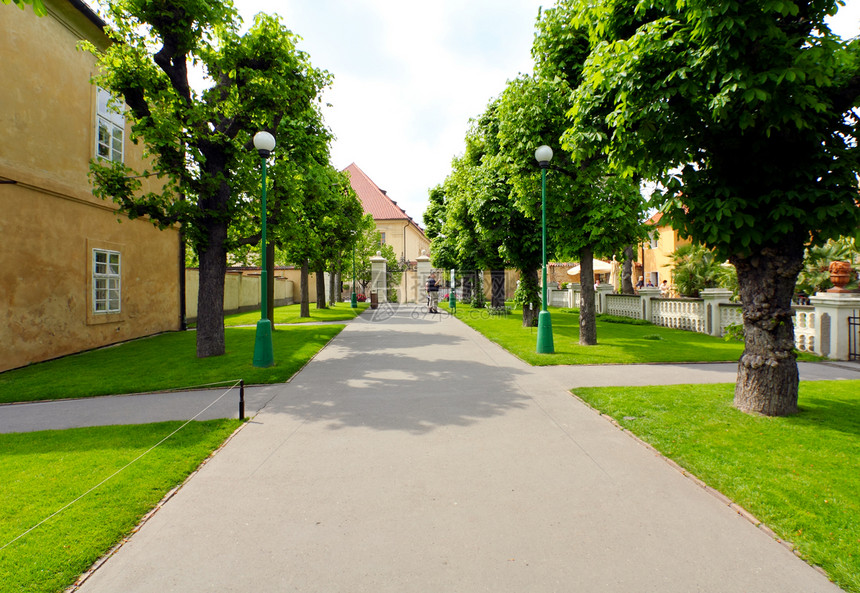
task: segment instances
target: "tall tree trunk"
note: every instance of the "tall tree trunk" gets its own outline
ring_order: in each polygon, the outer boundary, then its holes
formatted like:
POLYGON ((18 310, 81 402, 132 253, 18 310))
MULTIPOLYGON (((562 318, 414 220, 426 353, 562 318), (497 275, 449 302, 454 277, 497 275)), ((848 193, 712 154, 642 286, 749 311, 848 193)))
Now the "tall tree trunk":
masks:
POLYGON ((307 259, 305 259, 302 264, 301 271, 301 292, 300 313, 300 317, 310 317, 309 300, 309 264, 307 259))
POLYGON ((266 268, 268 280, 267 283, 267 317, 270 321, 272 330, 275 331, 274 318, 274 286, 275 282, 274 271, 275 266, 274 262, 275 256, 275 244, 269 241, 267 244, 267 263, 266 268))
POLYGON ((326 296, 325 273, 325 269, 323 264, 317 265, 315 270, 316 282, 316 291, 317 295, 316 304, 317 309, 326 309, 326 296))
POLYGON ((207 226, 206 244, 199 253, 199 279, 197 328, 196 341, 198 358, 223 355, 225 350, 223 315, 224 285, 226 270, 226 254, 225 243, 227 236, 227 223, 210 220, 207 226))
POLYGON ((745 350, 739 362, 734 404, 741 411, 772 416, 790 415, 797 412, 798 388, 799 377, 796 360, 791 301, 798 273, 802 267, 803 249, 801 240, 792 244, 787 241, 783 245, 763 248, 759 253, 746 257, 730 257, 737 270, 739 290, 743 310, 745 350))
POLYGON ((329 280, 329 303, 333 305, 339 300, 338 295, 335 290, 336 280, 339 280, 339 275, 335 268, 333 269, 330 275, 329 280))
POLYGON ((623 261, 621 278, 622 282, 622 293, 631 295, 635 293, 632 278, 633 262, 636 256, 635 253, 635 245, 628 245, 623 252, 624 259, 623 261))
POLYGON ((531 293, 531 302, 523 304, 523 316, 522 327, 537 327, 538 323, 538 316, 541 309, 540 305, 541 297, 539 293, 538 284, 539 269, 534 269, 521 271, 521 289, 525 289, 526 294, 531 293))
POLYGON ((580 275, 581 291, 580 295, 579 338, 580 345, 597 345, 596 316, 593 265, 593 251, 589 248, 582 248, 580 252, 580 275))

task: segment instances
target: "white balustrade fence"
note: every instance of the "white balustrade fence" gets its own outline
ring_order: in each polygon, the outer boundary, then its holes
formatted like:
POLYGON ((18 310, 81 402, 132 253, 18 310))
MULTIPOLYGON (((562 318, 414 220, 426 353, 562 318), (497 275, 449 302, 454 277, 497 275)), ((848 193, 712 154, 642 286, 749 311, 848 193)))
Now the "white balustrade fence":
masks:
MULTIPOLYGON (((659 298, 659 291, 643 289, 639 295, 595 294, 599 311, 618 316, 647 320, 657 325, 719 336, 726 336, 728 326, 743 326, 742 305, 729 302, 730 292, 720 289, 707 289, 702 292, 703 298, 693 299, 671 299, 659 298)), ((802 352, 808 352, 841 360, 847 360, 849 355, 848 336, 849 329, 848 316, 860 308, 860 294, 847 294, 820 293, 811 298, 812 306, 796 306, 793 318, 796 348, 802 352)), ((552 305, 578 307, 580 298, 579 285, 572 288, 554 291, 551 301, 552 305)))
POLYGON ((651 321, 657 325, 678 329, 705 333, 704 301, 697 299, 656 299, 653 304, 651 321))

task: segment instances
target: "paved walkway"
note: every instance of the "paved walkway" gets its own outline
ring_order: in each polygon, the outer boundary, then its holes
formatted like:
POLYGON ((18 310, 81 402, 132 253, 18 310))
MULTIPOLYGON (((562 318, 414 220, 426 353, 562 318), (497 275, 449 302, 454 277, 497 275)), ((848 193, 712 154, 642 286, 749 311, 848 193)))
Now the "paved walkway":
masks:
POLYGON ((530 368, 454 319, 439 317, 415 320, 402 310, 382 323, 353 322, 288 384, 265 388, 259 413, 79 589, 85 593, 298 591, 307 592, 599 592, 836 592, 841 591, 765 533, 567 393, 570 387, 583 384, 732 381, 734 365, 645 365, 634 367, 530 368))

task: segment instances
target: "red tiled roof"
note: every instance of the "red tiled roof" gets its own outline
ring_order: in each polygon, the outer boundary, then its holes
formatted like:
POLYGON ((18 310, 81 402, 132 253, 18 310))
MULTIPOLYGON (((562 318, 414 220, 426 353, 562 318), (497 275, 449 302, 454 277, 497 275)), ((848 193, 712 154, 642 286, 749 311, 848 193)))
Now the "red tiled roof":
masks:
POLYGON ((350 176, 351 185, 361 202, 366 213, 371 214, 374 220, 383 220, 402 219, 412 221, 411 217, 391 199, 353 162, 345 170, 350 176))
POLYGON ((657 225, 659 223, 663 216, 663 212, 658 212, 653 215, 645 224, 653 225, 657 225))

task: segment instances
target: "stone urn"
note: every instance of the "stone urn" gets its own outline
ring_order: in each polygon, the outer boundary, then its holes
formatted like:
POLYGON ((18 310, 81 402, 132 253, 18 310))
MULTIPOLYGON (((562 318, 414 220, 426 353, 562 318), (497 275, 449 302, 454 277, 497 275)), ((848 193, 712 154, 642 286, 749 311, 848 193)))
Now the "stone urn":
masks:
POLYGON ((829 266, 830 280, 834 286, 826 292, 839 293, 852 292, 844 288, 852 279, 853 270, 850 263, 842 261, 833 261, 829 266))

